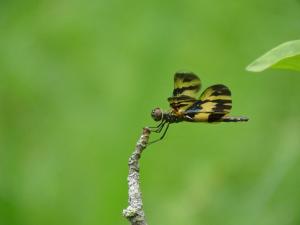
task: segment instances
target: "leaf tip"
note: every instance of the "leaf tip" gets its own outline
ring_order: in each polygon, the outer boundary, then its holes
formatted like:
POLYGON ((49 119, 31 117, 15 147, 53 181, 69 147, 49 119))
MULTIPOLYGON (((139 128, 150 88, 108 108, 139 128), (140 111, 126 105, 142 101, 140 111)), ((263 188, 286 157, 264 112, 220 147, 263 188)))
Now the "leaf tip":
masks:
POLYGON ((254 62, 250 64, 245 68, 247 70, 245 71, 252 72, 261 72, 266 68, 263 68, 259 66, 258 66, 256 62, 254 62))

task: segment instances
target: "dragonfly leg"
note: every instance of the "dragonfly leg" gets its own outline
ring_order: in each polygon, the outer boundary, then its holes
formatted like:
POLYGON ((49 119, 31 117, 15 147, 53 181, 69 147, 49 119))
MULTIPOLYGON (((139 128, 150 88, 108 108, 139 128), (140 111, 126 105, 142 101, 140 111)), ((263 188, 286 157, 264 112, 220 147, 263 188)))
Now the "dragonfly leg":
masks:
POLYGON ((160 133, 164 126, 165 126, 166 122, 164 119, 163 121, 159 123, 159 125, 155 127, 147 127, 150 128, 151 131, 153 132, 160 133))
POLYGON ((166 129, 165 129, 163 134, 159 139, 149 142, 148 145, 155 143, 163 139, 165 136, 169 127, 169 124, 171 123, 167 123, 166 129))
POLYGON ((161 120, 161 122, 156 126, 151 126, 147 127, 150 129, 155 129, 156 127, 156 129, 161 126, 161 125, 164 121, 165 120, 161 120))

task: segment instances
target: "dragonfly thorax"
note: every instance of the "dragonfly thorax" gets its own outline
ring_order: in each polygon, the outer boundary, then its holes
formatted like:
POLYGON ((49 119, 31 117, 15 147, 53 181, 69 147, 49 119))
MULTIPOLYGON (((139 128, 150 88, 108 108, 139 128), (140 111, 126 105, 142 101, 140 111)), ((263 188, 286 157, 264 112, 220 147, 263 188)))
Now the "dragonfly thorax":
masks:
POLYGON ((177 123, 183 121, 184 119, 183 117, 177 114, 172 111, 168 112, 164 112, 163 115, 163 119, 169 123, 177 123))

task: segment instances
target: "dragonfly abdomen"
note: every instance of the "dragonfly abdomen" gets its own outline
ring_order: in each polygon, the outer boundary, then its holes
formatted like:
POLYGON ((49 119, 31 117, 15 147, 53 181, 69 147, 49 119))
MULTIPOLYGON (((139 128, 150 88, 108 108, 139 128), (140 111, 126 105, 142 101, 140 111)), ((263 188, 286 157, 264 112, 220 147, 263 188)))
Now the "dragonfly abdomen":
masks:
POLYGON ((221 121, 224 122, 245 122, 249 120, 247 117, 241 116, 236 117, 230 116, 224 116, 221 121))

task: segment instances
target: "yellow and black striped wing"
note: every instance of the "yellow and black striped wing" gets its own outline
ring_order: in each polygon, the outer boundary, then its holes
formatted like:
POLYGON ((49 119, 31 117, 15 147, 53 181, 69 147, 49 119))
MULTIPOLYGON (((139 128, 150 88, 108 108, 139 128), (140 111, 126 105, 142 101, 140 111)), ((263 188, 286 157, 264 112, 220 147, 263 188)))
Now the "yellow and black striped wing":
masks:
POLYGON ((201 87, 201 82, 198 76, 193 73, 189 72, 177 72, 174 76, 174 84, 173 97, 186 96, 193 97, 191 98, 196 98, 199 91, 201 87))
POLYGON ((174 76, 174 86, 173 93, 172 97, 169 97, 168 100, 170 104, 171 107, 177 111, 184 111, 191 105, 196 101, 197 94, 199 91, 201 87, 201 82, 198 76, 193 73, 189 72, 177 72, 174 76))
POLYGON ((202 122, 214 122, 220 120, 224 116, 229 113, 232 107, 231 93, 228 87, 219 83, 218 85, 214 85, 208 88, 204 91, 200 97, 200 100, 198 100, 185 111, 185 115, 189 118, 189 121, 202 122))

